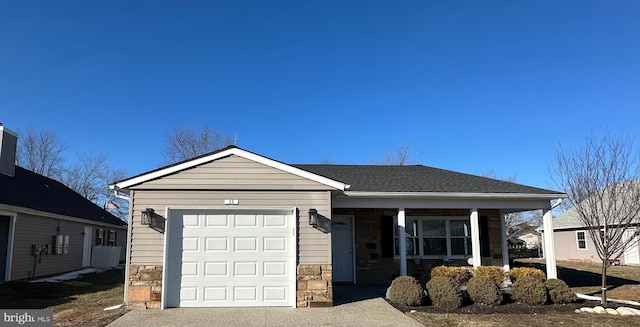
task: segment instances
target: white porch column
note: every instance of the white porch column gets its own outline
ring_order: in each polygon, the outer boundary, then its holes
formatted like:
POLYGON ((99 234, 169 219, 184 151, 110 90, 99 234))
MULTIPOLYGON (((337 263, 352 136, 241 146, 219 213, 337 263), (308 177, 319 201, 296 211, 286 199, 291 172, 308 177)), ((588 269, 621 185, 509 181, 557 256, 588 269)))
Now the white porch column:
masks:
POLYGON ((406 248, 406 244, 405 229, 406 223, 405 208, 398 208, 398 227, 399 245, 400 267, 400 276, 406 276, 407 274, 406 248))
POLYGON ((509 261, 508 244, 506 229, 505 222, 505 218, 506 214, 502 213, 500 213, 500 228, 501 242, 502 250, 503 268, 505 271, 509 271, 510 269, 509 261))
POLYGON ((546 273, 548 279, 553 279, 557 278, 557 271, 555 251, 553 227, 552 216, 551 208, 547 208, 543 210, 543 227, 544 231, 543 235, 544 247, 544 254, 546 265, 546 273))
POLYGON ((481 266, 481 253, 480 240, 479 223, 478 208, 472 208, 470 213, 471 237, 472 249, 473 263, 473 267, 481 266))

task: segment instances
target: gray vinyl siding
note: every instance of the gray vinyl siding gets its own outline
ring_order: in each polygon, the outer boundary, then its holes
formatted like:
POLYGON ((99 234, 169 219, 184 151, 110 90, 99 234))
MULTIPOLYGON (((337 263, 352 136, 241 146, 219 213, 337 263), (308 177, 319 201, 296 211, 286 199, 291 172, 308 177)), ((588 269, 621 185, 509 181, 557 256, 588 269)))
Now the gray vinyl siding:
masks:
POLYGON ((191 168, 172 175, 167 176, 135 186, 134 189, 193 189, 242 190, 326 190, 327 186, 272 167, 237 156, 233 155, 215 161, 191 168))
POLYGON ((55 274, 81 269, 82 265, 84 234, 84 226, 93 227, 92 244, 95 244, 95 229, 100 228, 117 231, 117 246, 126 247, 126 230, 115 227, 103 227, 91 224, 18 213, 15 226, 15 230, 11 274, 11 280, 22 279, 55 274), (69 235, 69 247, 68 254, 54 255, 53 242, 53 235, 69 235), (49 245, 49 254, 42 255, 41 262, 36 262, 36 257, 31 255, 32 244, 44 244, 49 245), (35 265, 35 277, 33 274, 35 265))
POLYGON ((229 206, 230 210, 245 207, 294 207, 298 209, 298 264, 328 264, 331 260, 330 235, 312 227, 308 224, 308 212, 310 208, 318 209, 318 214, 330 219, 331 207, 331 191, 239 191, 183 190, 137 190, 132 193, 133 220, 132 220, 131 265, 161 265, 163 261, 163 250, 164 234, 140 224, 141 211, 147 208, 153 208, 155 213, 164 217, 167 207, 203 206, 222 207, 225 199, 239 199, 239 206, 229 206))

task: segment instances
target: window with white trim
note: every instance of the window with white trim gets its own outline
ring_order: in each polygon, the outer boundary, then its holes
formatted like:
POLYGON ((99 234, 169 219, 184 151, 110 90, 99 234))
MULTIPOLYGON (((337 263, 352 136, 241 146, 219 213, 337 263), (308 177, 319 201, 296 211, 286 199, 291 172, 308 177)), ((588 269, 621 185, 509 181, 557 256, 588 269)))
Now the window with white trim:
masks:
MULTIPOLYGON (((471 242, 470 221, 468 217, 407 217, 405 226, 406 252, 407 257, 420 258, 466 258, 471 256, 471 242)), ((394 218, 394 252, 397 257, 399 254, 399 231, 397 218, 394 218)))
POLYGON ((586 242, 586 233, 583 231, 576 231, 577 249, 581 250, 585 250, 587 249, 586 242))

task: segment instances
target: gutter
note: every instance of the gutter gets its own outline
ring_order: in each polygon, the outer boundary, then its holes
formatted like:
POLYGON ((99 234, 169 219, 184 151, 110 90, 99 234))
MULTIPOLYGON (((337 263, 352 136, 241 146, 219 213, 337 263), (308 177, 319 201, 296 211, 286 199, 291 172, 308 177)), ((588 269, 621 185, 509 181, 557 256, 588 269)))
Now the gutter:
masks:
POLYGON ((343 192, 345 196, 357 198, 462 198, 485 199, 494 199, 498 198, 505 199, 520 199, 524 198, 529 199, 557 199, 559 200, 554 206, 558 205, 563 201, 560 199, 568 197, 566 194, 546 194, 524 193, 481 193, 447 192, 376 192, 354 191, 346 191, 343 192))
POLYGON ((121 192, 120 186, 119 188, 116 183, 111 185, 109 185, 109 189, 113 190, 114 191, 114 195, 116 198, 125 200, 130 201, 130 197, 127 195, 125 195, 126 193, 121 192))

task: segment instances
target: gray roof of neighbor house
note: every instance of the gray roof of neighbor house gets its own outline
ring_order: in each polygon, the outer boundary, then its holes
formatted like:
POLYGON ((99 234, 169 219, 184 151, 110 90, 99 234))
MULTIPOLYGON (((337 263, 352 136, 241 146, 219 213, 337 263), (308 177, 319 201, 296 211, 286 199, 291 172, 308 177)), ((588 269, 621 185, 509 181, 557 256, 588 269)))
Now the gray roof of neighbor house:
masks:
POLYGON ((18 166, 15 166, 15 176, 8 176, 0 173, 0 204, 20 207, 77 218, 103 223, 120 226, 128 224, 71 189, 59 182, 18 166))
POLYGON ((467 193, 510 193, 533 194, 556 195, 563 196, 564 193, 478 176, 420 165, 344 165, 322 164, 294 164, 292 166, 329 178, 352 185, 348 191, 377 192, 444 192, 467 193))

